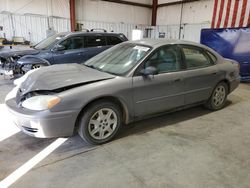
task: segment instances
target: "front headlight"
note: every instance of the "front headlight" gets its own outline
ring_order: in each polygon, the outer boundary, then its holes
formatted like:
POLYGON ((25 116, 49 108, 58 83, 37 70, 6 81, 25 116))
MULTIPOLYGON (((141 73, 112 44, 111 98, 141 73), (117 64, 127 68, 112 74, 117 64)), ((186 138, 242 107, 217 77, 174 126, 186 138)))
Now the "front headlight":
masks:
POLYGON ((51 95, 40 95, 38 96, 34 96, 30 98, 29 98, 22 102, 22 106, 25 108, 32 110, 37 110, 37 111, 50 109, 60 102, 61 99, 59 97, 51 95))

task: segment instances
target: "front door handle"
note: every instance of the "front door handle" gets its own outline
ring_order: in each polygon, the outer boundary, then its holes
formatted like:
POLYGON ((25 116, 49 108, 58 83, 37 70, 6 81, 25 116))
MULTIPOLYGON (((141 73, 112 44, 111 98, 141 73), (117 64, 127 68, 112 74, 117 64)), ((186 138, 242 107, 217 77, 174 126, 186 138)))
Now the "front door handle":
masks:
POLYGON ((216 75, 217 73, 218 72, 215 72, 211 73, 211 75, 216 75))

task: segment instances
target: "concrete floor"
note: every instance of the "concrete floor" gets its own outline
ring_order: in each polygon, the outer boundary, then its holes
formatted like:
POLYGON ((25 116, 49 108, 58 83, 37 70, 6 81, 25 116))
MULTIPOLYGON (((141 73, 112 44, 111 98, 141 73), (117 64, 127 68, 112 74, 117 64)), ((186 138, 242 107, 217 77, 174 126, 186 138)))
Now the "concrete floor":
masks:
MULTIPOLYGON (((178 188, 202 188, 206 187, 219 188, 250 188, 250 85, 245 83, 229 96, 226 108, 216 112, 211 112, 201 107, 197 107, 142 121, 126 126, 116 140, 101 146, 90 146, 83 142, 77 135, 68 139, 47 157, 18 179, 11 187, 39 188, 56 187, 77 187, 96 188, 101 187, 116 188, 127 187, 178 188)), ((19 132, 0 142, 0 179, 1 181, 57 139, 40 139, 31 137, 19 132)), ((10 81, 0 78, 0 103, 3 103, 5 94, 13 87, 10 81)), ((0 122, 0 132, 4 132, 13 124, 0 122)), ((9 120, 8 115, 0 118, 9 120)))

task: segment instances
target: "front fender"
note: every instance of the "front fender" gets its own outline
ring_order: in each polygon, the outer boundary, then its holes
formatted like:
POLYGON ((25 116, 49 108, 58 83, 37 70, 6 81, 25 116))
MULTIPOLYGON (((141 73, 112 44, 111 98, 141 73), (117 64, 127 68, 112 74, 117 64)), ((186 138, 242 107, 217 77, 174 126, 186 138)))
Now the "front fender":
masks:
POLYGON ((29 55, 25 55, 27 56, 24 56, 17 61, 18 64, 22 66, 25 65, 30 65, 39 64, 43 64, 47 66, 51 65, 49 61, 43 58, 35 56, 29 55))

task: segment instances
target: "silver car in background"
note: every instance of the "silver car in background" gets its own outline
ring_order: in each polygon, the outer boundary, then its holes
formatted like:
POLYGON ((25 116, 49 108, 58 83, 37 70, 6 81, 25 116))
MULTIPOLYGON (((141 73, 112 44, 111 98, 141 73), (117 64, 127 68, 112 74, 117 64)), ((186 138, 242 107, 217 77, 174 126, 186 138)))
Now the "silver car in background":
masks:
POLYGON ((153 115, 201 104, 212 110, 218 110, 224 107, 228 95, 239 85, 239 66, 237 62, 222 57, 216 52, 205 46, 191 42, 149 39, 122 43, 102 53, 82 64, 55 65, 37 70, 29 74, 25 80, 12 91, 13 95, 6 98, 6 105, 13 115, 15 123, 23 132, 36 137, 52 137, 71 136, 74 130, 78 130, 79 135, 86 141, 93 144, 101 144, 110 140, 115 136, 122 125, 153 115))

